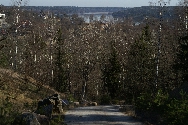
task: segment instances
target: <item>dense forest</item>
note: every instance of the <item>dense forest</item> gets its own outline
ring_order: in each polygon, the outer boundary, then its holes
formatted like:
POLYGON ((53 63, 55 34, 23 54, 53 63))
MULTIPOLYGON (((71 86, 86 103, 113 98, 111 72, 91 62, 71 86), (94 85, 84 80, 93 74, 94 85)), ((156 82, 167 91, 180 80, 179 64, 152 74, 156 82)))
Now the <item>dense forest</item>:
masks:
POLYGON ((161 9, 161 6, 143 6, 141 7, 127 8, 123 10, 119 11, 116 11, 112 13, 113 17, 116 18, 126 18, 126 19, 130 18, 135 22, 141 22, 145 19, 143 18, 160 18, 159 12, 160 14, 160 11, 163 15, 163 20, 173 20, 177 18, 178 18, 178 16, 176 10, 179 10, 177 9, 181 7, 179 6, 163 6, 161 9))
POLYGON ((134 105, 138 117, 149 118, 153 124, 166 124, 183 125, 188 124, 187 120, 188 116, 188 97, 186 93, 188 90, 187 84, 188 72, 188 59, 187 12, 187 6, 185 5, 180 7, 170 8, 167 10, 165 6, 161 6, 155 7, 156 12, 154 13, 156 16, 150 15, 150 10, 134 20, 142 20, 141 25, 134 25, 135 21, 133 21, 135 11, 143 12, 139 9, 130 10, 128 14, 126 10, 114 13, 115 16, 131 17, 129 18, 122 18, 120 21, 104 23, 101 21, 94 21, 90 23, 85 23, 84 20, 75 14, 59 17, 55 15, 49 10, 48 15, 44 18, 40 16, 38 11, 26 9, 22 9, 18 6, 10 6, 12 7, 1 6, 0 13, 6 13, 6 22, 10 25, 3 29, 7 33, 1 33, 0 46, 0 67, 4 69, 10 69, 21 74, 25 74, 25 79, 26 85, 28 76, 33 78, 42 85, 48 85, 60 92, 76 100, 80 101, 84 99, 96 101, 101 104, 106 104, 115 103, 121 100, 125 100, 125 104, 129 104, 134 105))

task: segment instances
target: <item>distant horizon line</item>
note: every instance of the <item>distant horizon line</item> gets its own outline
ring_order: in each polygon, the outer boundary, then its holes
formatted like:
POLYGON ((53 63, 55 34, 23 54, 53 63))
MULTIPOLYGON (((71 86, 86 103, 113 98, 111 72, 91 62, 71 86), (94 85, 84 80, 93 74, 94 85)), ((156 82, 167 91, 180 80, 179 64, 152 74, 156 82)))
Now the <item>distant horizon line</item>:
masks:
MULTIPOLYGON (((142 6, 128 7, 124 7, 110 6, 94 6, 96 7, 88 6, 54 6, 40 5, 35 6, 37 5, 24 5, 20 7, 78 7, 82 8, 80 7, 87 8, 128 8, 143 7, 161 7, 159 6, 150 6, 148 5, 149 6, 145 5, 147 6, 142 6)), ((173 6, 170 5, 166 6, 168 5, 164 6, 165 7, 178 7, 177 5, 173 5, 173 6)), ((8 5, 4 5, 2 6, 9 7, 14 6, 16 5, 12 5, 6 6, 8 5)), ((182 7, 182 6, 178 6, 180 7, 182 7)))

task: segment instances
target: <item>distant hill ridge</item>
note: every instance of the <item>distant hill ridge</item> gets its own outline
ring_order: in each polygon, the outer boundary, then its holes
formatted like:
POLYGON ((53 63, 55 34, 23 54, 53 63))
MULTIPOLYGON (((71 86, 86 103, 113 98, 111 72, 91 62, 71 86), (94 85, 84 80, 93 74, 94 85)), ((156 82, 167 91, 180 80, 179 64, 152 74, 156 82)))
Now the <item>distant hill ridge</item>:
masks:
POLYGON ((141 22, 144 20, 142 19, 149 18, 159 18, 157 19, 161 18, 160 13, 161 12, 162 12, 162 16, 163 20, 172 19, 177 19, 176 15, 177 11, 175 10, 179 8, 179 6, 166 6, 162 7, 158 6, 143 6, 141 7, 136 7, 123 10, 115 12, 112 13, 114 14, 112 14, 114 18, 123 18, 125 19, 132 18, 133 21, 137 22, 141 22))

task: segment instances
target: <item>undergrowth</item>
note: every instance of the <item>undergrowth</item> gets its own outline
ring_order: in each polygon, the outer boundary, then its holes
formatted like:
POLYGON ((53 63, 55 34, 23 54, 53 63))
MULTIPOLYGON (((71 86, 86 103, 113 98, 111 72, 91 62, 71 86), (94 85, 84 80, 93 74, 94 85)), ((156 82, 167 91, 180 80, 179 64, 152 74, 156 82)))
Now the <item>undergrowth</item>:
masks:
POLYGON ((163 92, 162 90, 158 90, 157 94, 155 96, 151 96, 151 93, 142 93, 141 96, 139 96, 137 100, 136 107, 137 110, 146 113, 144 114, 149 113, 147 114, 151 116, 149 117, 153 117, 152 114, 157 114, 158 117, 155 118, 157 118, 155 122, 157 121, 158 122, 154 124, 158 124, 165 125, 163 124, 172 125, 184 125, 188 124, 188 120, 187 122, 188 116, 188 95, 184 92, 182 91, 180 92, 181 98, 176 99, 174 98, 170 98, 168 93, 163 92))

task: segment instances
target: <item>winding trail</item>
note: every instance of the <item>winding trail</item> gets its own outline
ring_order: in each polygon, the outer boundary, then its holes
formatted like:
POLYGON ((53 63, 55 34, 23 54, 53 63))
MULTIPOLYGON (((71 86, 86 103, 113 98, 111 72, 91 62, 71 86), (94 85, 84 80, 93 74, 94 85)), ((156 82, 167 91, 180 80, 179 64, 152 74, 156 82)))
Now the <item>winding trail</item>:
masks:
POLYGON ((142 123, 135 120, 131 117, 123 113, 119 112, 119 107, 117 106, 91 106, 89 107, 80 107, 70 110, 65 113, 65 117, 64 122, 68 125, 142 125, 142 123))

